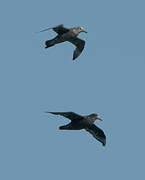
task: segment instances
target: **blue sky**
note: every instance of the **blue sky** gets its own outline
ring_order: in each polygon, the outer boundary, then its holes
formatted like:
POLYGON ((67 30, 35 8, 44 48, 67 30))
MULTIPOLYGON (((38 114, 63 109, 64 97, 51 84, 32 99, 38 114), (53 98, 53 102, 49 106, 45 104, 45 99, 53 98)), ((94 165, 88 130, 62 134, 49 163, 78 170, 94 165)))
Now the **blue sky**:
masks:
POLYGON ((144 81, 145 73, 145 27, 144 22, 145 12, 144 10, 145 2, 140 0, 136 1, 127 0, 117 1, 108 0, 100 1, 68 1, 64 0, 58 1, 18 1, 14 0, 10 2, 6 0, 0 2, 0 18, 1 22, 0 45, 1 52, 0 55, 0 104, 1 108, 0 119, 0 141, 1 145, 0 152, 0 164, 1 168, 0 179, 5 180, 14 179, 14 180, 67 179, 82 179, 84 180, 96 178, 104 180, 109 179, 130 179, 134 180, 139 179, 144 179, 144 156, 145 148, 144 137, 145 117, 144 113, 145 109, 145 85, 144 81), (103 129, 107 137, 107 145, 104 147, 85 131, 59 131, 58 127, 68 122, 66 118, 45 114, 44 111, 73 111, 85 115, 91 113, 97 113, 103 118, 104 122, 95 122, 99 127, 103 129), (89 33, 78 36, 87 41, 84 51, 76 61, 72 61, 73 45, 69 43, 64 43, 48 49, 44 49, 44 44, 45 40, 50 39, 56 34, 52 31, 36 34, 35 32, 47 27, 63 23, 66 27, 83 26, 89 33))

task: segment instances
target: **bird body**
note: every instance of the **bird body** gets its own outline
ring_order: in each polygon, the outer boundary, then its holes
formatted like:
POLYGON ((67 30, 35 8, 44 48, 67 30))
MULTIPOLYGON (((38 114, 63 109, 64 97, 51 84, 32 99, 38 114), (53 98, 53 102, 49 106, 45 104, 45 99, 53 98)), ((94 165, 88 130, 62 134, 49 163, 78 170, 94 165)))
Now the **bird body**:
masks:
POLYGON ((58 35, 54 38, 50 40, 45 41, 45 43, 46 47, 44 48, 48 48, 60 43, 65 42, 66 42, 66 41, 71 43, 75 45, 76 47, 75 51, 74 49, 73 60, 74 60, 80 55, 83 50, 85 45, 85 41, 81 39, 78 38, 79 33, 83 32, 87 33, 84 29, 83 27, 66 28, 65 28, 63 24, 60 24, 60 25, 50 28, 45 29, 39 32, 43 32, 46 31, 50 29, 53 29, 58 35))
POLYGON ((96 119, 101 120, 103 120, 96 114, 91 114, 87 116, 82 116, 77 114, 73 112, 46 112, 49 113, 56 115, 60 115, 65 117, 71 120, 71 122, 69 124, 62 126, 59 127, 60 130, 79 130, 84 129, 93 135, 94 139, 95 138, 102 143, 103 146, 105 146, 106 142, 106 137, 103 131, 94 124, 94 123, 96 119))

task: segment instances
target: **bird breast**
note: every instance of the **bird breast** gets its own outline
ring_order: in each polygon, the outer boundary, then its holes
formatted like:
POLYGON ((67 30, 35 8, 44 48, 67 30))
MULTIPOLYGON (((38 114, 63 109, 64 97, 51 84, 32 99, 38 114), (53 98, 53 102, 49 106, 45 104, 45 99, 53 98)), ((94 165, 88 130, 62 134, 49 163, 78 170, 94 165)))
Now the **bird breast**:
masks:
POLYGON ((96 120, 89 117, 87 117, 84 119, 84 123, 86 123, 88 125, 92 125, 95 121, 96 120))

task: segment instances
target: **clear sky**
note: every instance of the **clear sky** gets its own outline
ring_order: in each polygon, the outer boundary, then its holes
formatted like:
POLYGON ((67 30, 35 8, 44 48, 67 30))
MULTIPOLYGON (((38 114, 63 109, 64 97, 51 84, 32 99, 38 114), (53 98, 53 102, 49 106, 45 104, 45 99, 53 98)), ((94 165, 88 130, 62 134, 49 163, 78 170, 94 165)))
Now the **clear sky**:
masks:
POLYGON ((0 180, 54 180, 59 179, 68 180, 81 179, 85 180, 92 179, 108 180, 137 179, 145 179, 144 171, 145 163, 144 159, 145 145, 144 136, 145 138, 145 64, 145 25, 144 21, 145 15, 145 2, 140 0, 121 0, 123 1, 109 0, 82 1, 76 0, 71 1, 65 0, 39 0, 35 1, 1 0, 0 5, 0 106, 1 111, 0 116, 0 180), (103 129, 107 137, 107 143, 105 148, 85 131, 60 131, 58 127, 70 121, 62 117, 45 114, 44 111, 73 111, 85 115, 92 113, 97 113, 103 118, 103 122, 95 122, 99 127, 103 129), (87 41, 83 52, 76 61, 72 61, 72 57, 74 46, 69 43, 60 44, 48 49, 44 49, 44 41, 57 35, 52 31, 36 34, 35 32, 47 27, 57 25, 62 23, 67 27, 82 26, 88 31, 88 34, 81 34, 79 37, 87 41))

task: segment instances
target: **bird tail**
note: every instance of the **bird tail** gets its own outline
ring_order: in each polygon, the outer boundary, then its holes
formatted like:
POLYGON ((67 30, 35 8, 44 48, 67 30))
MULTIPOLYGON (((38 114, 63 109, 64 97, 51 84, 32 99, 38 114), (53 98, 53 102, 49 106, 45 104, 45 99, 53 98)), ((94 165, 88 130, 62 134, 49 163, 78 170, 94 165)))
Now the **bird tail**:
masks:
POLYGON ((69 124, 62 126, 59 127, 60 130, 72 130, 72 124, 70 122, 69 124))
POLYGON ((66 130, 68 129, 64 126, 60 126, 59 129, 62 130, 66 130))
POLYGON ((48 40, 46 41, 45 42, 45 46, 46 44, 45 48, 48 48, 55 45, 55 44, 54 40, 48 40))

